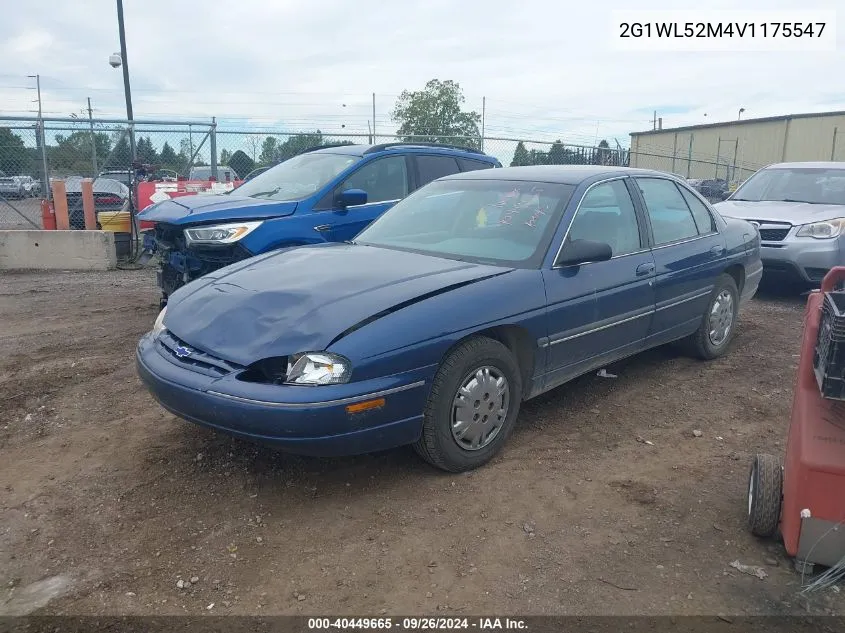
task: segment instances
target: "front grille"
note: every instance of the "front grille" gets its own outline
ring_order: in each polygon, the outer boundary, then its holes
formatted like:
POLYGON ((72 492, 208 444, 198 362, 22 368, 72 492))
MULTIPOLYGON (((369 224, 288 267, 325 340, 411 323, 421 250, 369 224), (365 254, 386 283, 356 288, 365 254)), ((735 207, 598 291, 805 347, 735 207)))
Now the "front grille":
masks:
POLYGON ((770 228, 762 229, 759 230, 762 241, 783 241, 789 233, 790 228, 770 228))
POLYGON ((161 350, 166 358, 175 364, 212 377, 222 377, 241 368, 195 348, 189 345, 165 329, 158 338, 161 350), (177 353, 177 348, 187 348, 191 353, 180 357, 177 353))

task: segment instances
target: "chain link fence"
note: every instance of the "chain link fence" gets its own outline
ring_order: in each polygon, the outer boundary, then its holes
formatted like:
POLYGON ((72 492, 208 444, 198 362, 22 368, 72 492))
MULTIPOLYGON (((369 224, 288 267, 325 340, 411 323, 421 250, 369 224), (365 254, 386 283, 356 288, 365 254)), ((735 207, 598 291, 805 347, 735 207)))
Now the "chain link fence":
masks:
POLYGON ((497 158, 505 166, 552 164, 596 164, 614 166, 628 166, 629 152, 621 147, 611 148, 604 142, 595 147, 539 140, 497 137, 400 137, 388 135, 306 133, 264 129, 233 129, 217 125, 214 120, 202 122, 134 121, 77 118, 43 119, 28 117, 0 117, 0 229, 41 228, 40 200, 51 198, 50 179, 65 178, 68 192, 72 228, 82 228, 80 196, 73 195, 81 178, 93 177, 97 211, 127 208, 131 203, 142 209, 144 202, 132 199, 133 176, 156 181, 207 181, 213 178, 219 183, 236 182, 248 177, 256 170, 269 167, 316 146, 344 144, 365 144, 409 141, 444 144, 480 149, 497 158), (117 207, 114 193, 122 199, 117 207), (136 158, 134 171, 132 159, 133 152, 136 158))

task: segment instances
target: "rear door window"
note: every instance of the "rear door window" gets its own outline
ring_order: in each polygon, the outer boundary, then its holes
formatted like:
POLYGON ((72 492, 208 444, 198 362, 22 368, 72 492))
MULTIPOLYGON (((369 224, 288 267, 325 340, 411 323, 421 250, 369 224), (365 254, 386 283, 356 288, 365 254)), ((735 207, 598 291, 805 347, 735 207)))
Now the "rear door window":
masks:
POLYGON ((644 198, 656 245, 662 245, 699 236, 699 232, 692 214, 677 186, 670 180, 659 178, 646 178, 638 177, 636 182, 644 198))
POLYGON ((461 171, 471 171, 485 169, 489 169, 494 167, 493 163, 459 157, 457 158, 461 171))
POLYGON ((422 186, 438 178, 460 172, 460 168, 455 158, 451 156, 439 155, 417 155, 416 157, 418 176, 418 186, 422 186))

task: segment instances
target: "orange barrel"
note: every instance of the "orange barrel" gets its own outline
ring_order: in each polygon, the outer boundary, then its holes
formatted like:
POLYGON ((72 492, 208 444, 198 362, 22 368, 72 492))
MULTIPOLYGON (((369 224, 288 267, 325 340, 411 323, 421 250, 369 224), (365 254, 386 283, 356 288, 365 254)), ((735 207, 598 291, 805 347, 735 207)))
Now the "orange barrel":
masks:
POLYGON ((42 226, 44 230, 57 230, 55 212, 48 200, 42 198, 41 203, 41 210, 42 226))

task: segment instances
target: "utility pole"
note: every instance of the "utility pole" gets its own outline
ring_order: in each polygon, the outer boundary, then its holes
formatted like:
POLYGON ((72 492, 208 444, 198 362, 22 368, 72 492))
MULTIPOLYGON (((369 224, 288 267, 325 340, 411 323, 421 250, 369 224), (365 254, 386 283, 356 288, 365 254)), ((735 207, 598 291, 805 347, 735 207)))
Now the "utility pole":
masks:
POLYGON ((116 0, 117 4, 117 12, 122 65, 127 116, 129 127, 130 153, 132 162, 136 161, 136 150, 133 120, 133 114, 129 76, 129 72, 125 32, 122 0, 116 0))
POLYGON ((42 113, 42 101, 40 87, 40 74, 27 76, 36 79, 36 83, 38 110, 38 119, 37 126, 36 143, 42 158, 42 192, 46 191, 46 196, 48 200, 52 200, 52 194, 50 185, 47 159, 46 152, 46 139, 44 129, 44 123, 42 113))
POLYGON ((93 119, 91 102, 91 98, 89 96, 87 99, 88 106, 87 111, 88 111, 92 153, 93 177, 96 178, 98 174, 98 164, 96 148, 96 142, 93 123, 93 119))
POLYGON ((653 130, 656 130, 657 128, 657 112, 655 109, 653 117, 653 130))
POLYGON ((372 128, 373 144, 377 143, 376 142, 376 96, 374 92, 372 95, 372 128))
POLYGON ((486 96, 483 96, 482 101, 481 131, 481 148, 480 146, 481 151, 484 151, 485 124, 486 112, 486 96))

